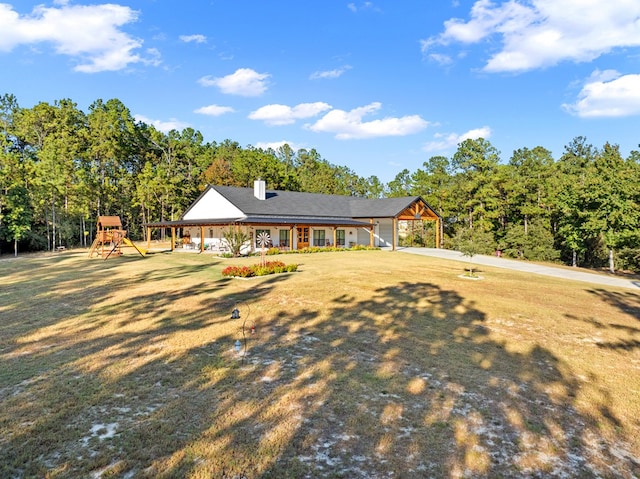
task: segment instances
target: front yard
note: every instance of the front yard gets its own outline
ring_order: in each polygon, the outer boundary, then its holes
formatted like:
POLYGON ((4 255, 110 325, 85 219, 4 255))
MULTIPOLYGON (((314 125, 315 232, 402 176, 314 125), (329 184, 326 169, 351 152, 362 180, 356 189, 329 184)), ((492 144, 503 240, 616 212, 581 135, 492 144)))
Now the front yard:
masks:
MULTIPOLYGON (((130 255, 106 261, 86 258, 86 252, 68 252, 0 262, 0 477, 95 478, 223 478, 636 477, 640 475, 640 296, 631 292, 482 267, 483 282, 460 280, 466 264, 383 251, 354 251, 277 257, 298 264, 298 272, 239 281, 221 276, 229 261, 210 255, 151 254, 146 258, 130 255), (235 342, 246 338, 246 350, 236 351, 235 342), (241 319, 230 319, 234 307, 241 319)), ((254 264, 257 258, 233 259, 239 266, 254 264)))

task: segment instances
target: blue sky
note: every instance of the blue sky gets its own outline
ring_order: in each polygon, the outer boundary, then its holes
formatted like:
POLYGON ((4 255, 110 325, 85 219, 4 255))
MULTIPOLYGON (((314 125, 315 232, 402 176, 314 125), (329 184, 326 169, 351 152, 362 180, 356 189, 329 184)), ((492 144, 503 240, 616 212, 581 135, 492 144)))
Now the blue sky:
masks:
POLYGON ((558 158, 572 138, 582 136, 599 148, 607 141, 619 145, 624 156, 640 144, 640 3, 636 0, 453 0, 380 0, 371 2, 322 0, 114 0, 110 3, 65 0, 0 2, 0 93, 14 93, 23 108, 70 97, 84 112, 97 99, 119 98, 136 117, 164 131, 188 126, 201 131, 207 141, 235 140, 243 146, 276 147, 286 142, 294 148, 315 148, 328 162, 349 167, 362 177, 374 175, 386 183, 405 168, 413 172, 433 155, 453 156, 460 141, 483 136, 499 150, 505 163, 517 148, 543 146, 558 158))

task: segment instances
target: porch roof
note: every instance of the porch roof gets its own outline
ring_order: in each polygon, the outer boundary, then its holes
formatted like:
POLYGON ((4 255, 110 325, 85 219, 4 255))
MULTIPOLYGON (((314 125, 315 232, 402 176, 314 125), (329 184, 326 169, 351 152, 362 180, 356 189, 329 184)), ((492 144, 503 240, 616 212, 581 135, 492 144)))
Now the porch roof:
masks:
POLYGON ((288 225, 335 226, 370 227, 371 223, 345 218, 317 217, 299 216, 262 216, 257 215, 235 218, 218 218, 186 220, 164 221, 147 223, 146 226, 154 228, 171 227, 225 226, 233 224, 254 225, 288 225))

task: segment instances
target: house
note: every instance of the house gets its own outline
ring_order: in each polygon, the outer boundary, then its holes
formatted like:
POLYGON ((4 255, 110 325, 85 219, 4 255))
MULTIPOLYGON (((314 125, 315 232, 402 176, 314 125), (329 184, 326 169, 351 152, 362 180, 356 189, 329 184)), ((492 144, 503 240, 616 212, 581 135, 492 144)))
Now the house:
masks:
POLYGON ((267 190, 264 180, 255 180, 253 188, 245 188, 209 185, 196 201, 189 207, 180 220, 150 223, 146 225, 149 239, 152 228, 171 228, 172 250, 176 247, 176 230, 181 229, 186 245, 202 250, 208 249, 216 250, 224 246, 224 232, 231 227, 242 228, 250 235, 251 240, 247 247, 252 250, 259 248, 256 240, 262 232, 269 235, 270 246, 288 249, 300 249, 311 246, 345 246, 363 245, 396 249, 398 242, 399 221, 436 221, 436 248, 440 245, 441 220, 437 213, 419 196, 398 198, 370 199, 347 196, 272 190, 267 190))

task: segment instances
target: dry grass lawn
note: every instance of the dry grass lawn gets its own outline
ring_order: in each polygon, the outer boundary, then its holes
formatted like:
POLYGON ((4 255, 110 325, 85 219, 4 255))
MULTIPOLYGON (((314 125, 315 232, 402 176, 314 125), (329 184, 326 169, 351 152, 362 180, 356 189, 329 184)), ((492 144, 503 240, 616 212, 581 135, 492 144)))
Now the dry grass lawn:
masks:
POLYGON ((159 253, 142 258, 133 253, 105 261, 77 252, 0 260, 0 478, 255 478, 595 477, 640 477, 640 296, 636 292, 482 267, 482 282, 461 279, 465 263, 380 251, 278 256, 286 263, 299 263, 299 272, 248 280, 222 278, 220 272, 228 264, 253 264, 257 259, 225 260, 207 254, 159 253), (247 332, 255 324, 256 334, 247 334, 246 356, 233 351, 245 320, 247 332), (232 321, 230 312, 237 305, 243 318, 232 321))

